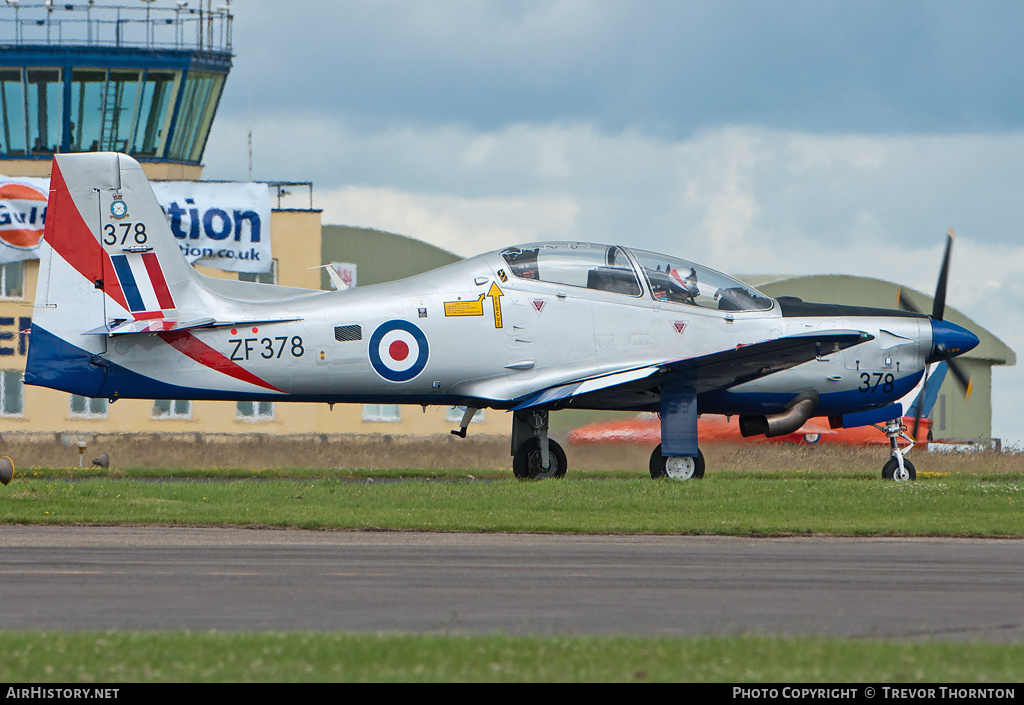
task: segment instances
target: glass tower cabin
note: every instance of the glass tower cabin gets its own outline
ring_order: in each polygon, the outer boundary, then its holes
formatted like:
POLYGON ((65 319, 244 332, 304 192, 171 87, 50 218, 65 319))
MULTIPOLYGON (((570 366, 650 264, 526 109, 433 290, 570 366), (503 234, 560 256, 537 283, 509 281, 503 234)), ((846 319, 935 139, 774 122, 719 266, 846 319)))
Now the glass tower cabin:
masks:
POLYGON ((152 7, 153 0, 141 0, 134 6, 47 2, 36 4, 6 0, 0 7, 0 173, 5 160, 50 161, 56 152, 119 151, 143 161, 199 165, 231 63, 231 15, 228 7, 212 8, 210 1, 177 2, 173 9, 152 7))

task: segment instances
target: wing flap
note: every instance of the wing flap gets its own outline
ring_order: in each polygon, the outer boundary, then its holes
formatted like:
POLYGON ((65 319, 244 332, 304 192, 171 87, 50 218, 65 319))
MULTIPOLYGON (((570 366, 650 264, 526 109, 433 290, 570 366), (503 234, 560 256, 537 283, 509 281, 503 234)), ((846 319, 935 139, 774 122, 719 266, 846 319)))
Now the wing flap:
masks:
POLYGON ((660 366, 649 366, 567 384, 547 388, 528 397, 509 410, 515 411, 529 408, 553 405, 564 399, 594 392, 646 379, 660 371, 660 366))

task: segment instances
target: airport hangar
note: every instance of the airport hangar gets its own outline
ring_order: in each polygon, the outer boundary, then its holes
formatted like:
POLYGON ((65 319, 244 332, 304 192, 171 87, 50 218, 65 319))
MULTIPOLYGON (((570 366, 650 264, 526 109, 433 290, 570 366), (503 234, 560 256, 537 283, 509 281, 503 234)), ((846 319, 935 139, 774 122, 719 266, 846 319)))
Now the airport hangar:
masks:
MULTIPOLYGON (((48 177, 53 153, 116 150, 134 155, 152 180, 203 183, 201 161, 232 60, 230 12, 200 5, 198 9, 131 8, 95 5, 0 7, 0 175, 0 185, 28 177, 48 177)), ((348 405, 209 402, 88 399, 22 384, 39 260, 23 258, 0 266, 0 434, 43 434, 69 442, 78 437, 128 433, 165 434, 320 436, 331 434, 385 434, 397 436, 443 436, 462 418, 459 409, 421 409, 391 405, 348 405)), ((458 260, 455 255, 403 236, 360 228, 322 225, 321 212, 312 206, 312 183, 263 182, 276 205, 269 214, 274 260, 271 271, 242 273, 198 266, 203 273, 308 288, 330 288, 328 274, 318 267, 336 262, 355 264, 358 286, 402 278, 458 260)), ((1015 355, 1002 341, 952 309, 948 318, 978 333, 982 344, 962 359, 974 377, 974 395, 965 401, 950 379, 943 386, 935 414, 935 438, 990 442, 992 366, 1015 364, 1015 355)), ((890 308, 895 305, 898 285, 867 278, 830 276, 786 277, 758 276, 745 279, 771 296, 797 296, 806 300, 890 308)), ((506 437, 509 422, 504 413, 478 413, 470 433, 506 437)), ((922 310, 930 310, 929 297, 914 292, 922 310)))

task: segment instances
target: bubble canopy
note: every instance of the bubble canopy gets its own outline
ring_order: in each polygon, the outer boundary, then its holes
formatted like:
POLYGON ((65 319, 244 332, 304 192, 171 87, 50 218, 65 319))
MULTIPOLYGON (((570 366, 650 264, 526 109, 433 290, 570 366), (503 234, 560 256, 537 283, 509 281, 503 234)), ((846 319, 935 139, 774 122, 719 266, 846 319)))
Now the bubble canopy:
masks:
POLYGON ((513 275, 519 278, 616 293, 639 298, 646 295, 658 301, 728 311, 755 311, 772 309, 773 300, 732 277, 690 261, 658 253, 613 246, 584 243, 542 243, 506 249, 500 252, 513 275))

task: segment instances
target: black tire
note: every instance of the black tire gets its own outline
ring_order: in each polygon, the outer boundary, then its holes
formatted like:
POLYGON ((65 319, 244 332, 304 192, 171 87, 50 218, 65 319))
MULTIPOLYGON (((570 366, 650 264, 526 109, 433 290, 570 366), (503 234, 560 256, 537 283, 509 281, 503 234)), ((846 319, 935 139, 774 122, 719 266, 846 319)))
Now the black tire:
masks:
POLYGON ((537 479, 560 478, 565 475, 567 468, 567 461, 565 453, 559 444, 552 440, 548 440, 550 464, 548 470, 544 471, 541 464, 540 439, 533 437, 523 442, 519 447, 513 457, 513 471, 516 478, 521 479, 537 479))
POLYGON ((898 461, 894 458, 890 458, 885 464, 882 470, 882 478, 884 479, 900 481, 905 480, 916 480, 916 471, 913 465, 909 460, 905 459, 903 461, 906 477, 896 477, 899 468, 898 461))
POLYGON ((651 477, 655 479, 666 478, 682 481, 703 478, 705 471, 705 458, 699 449, 697 458, 682 457, 676 458, 666 458, 662 456, 662 447, 660 443, 652 453, 649 466, 651 477))

